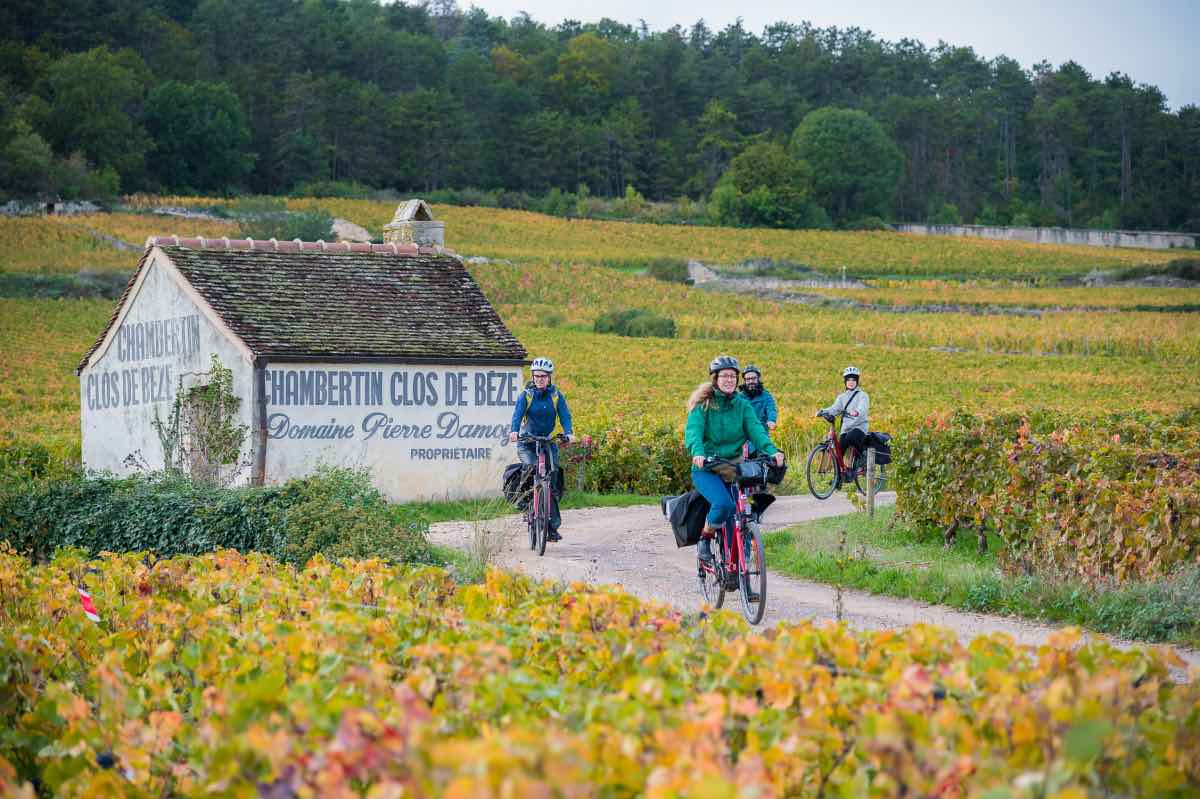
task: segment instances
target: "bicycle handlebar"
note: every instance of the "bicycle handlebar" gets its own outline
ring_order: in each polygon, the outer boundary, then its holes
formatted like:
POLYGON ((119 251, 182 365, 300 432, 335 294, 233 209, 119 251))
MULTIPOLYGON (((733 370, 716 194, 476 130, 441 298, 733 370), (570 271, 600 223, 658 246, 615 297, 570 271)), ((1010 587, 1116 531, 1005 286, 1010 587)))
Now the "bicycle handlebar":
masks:
POLYGON ((530 434, 522 434, 518 436, 517 443, 533 443, 537 442, 548 443, 557 443, 564 444, 569 442, 567 438, 564 434, 560 433, 552 436, 538 436, 530 434))
MULTIPOLYGON (((730 460, 716 456, 705 456, 704 461, 704 468, 715 465, 722 465, 737 466, 739 462, 730 460)), ((757 455, 740 462, 746 462, 759 461, 767 463, 774 462, 774 456, 766 455, 757 455)))

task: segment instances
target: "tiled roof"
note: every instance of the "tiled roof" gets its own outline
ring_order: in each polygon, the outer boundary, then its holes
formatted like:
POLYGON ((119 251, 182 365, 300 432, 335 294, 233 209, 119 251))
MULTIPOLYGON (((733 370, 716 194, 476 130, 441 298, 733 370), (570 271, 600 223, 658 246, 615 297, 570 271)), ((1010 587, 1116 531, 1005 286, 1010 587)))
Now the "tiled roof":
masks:
POLYGON ((266 241, 159 237, 148 240, 147 249, 104 331, 79 364, 80 370, 106 337, 155 245, 161 249, 194 288, 256 356, 388 358, 524 361, 527 351, 510 332, 457 258, 413 245, 266 241))

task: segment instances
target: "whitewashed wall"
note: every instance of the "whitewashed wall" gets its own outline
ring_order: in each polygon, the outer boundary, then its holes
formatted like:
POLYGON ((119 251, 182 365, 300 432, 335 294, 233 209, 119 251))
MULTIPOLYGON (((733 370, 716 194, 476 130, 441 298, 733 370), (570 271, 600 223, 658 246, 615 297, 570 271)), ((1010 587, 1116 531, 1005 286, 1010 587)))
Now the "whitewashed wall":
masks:
POLYGON ((279 482, 309 473, 319 464, 370 468, 377 486, 393 501, 457 498, 498 494, 503 465, 516 460, 515 448, 506 444, 513 407, 523 386, 520 368, 441 365, 322 364, 316 363, 268 363, 266 374, 267 425, 266 472, 268 482, 279 482))
MULTIPOLYGON (((163 420, 169 415, 180 377, 186 386, 195 384, 197 374, 209 371, 213 353, 233 372, 234 392, 243 399, 239 408, 239 423, 249 426, 241 460, 249 464, 252 445, 253 372, 246 348, 218 327, 218 323, 203 312, 194 294, 160 251, 155 251, 127 310, 80 375, 82 458, 86 468, 127 474, 138 470, 125 462, 131 454, 155 470, 163 467, 163 451, 152 423, 156 412, 163 420)), ((248 465, 239 472, 236 483, 248 483, 251 471, 248 465)))

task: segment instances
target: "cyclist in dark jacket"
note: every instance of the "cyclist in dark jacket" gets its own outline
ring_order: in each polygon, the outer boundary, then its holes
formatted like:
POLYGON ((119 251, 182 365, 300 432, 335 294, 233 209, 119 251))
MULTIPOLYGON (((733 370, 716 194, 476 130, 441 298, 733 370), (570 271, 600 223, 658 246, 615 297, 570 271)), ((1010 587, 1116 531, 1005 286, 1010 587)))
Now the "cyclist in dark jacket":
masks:
MULTIPOLYGON (((777 427, 778 411, 776 402, 770 391, 766 389, 762 381, 761 371, 755 364, 748 364, 742 372, 742 384, 739 389, 751 403, 757 417, 770 435, 777 427)), ((752 446, 749 454, 753 455, 757 452, 752 446)))
MULTIPOLYGON (((554 370, 554 363, 549 358, 535 358, 531 365, 532 379, 518 398, 511 422, 509 440, 515 443, 520 433, 539 436, 550 436, 559 424, 569 441, 574 438, 571 414, 565 395, 551 383, 554 370)), ((561 522, 558 491, 551 492, 551 516, 547 540, 558 541, 562 538, 558 532, 561 522)), ((537 464, 536 447, 534 443, 518 443, 517 450, 519 459, 523 464, 537 464)), ((553 469, 558 469, 558 446, 552 442, 548 446, 550 454, 550 464, 553 469)), ((555 475, 555 486, 559 485, 559 475, 555 475)))
POLYGON ((748 400, 737 392, 738 361, 731 356, 719 356, 710 363, 710 381, 702 384, 693 392, 688 404, 688 414, 685 431, 685 445, 693 457, 692 478, 694 486, 711 505, 701 536, 699 556, 707 561, 712 559, 711 540, 727 523, 736 509, 728 487, 720 475, 704 469, 704 459, 710 455, 731 460, 740 460, 743 445, 749 442, 759 451, 774 456, 777 464, 783 466, 783 454, 773 445, 748 400))

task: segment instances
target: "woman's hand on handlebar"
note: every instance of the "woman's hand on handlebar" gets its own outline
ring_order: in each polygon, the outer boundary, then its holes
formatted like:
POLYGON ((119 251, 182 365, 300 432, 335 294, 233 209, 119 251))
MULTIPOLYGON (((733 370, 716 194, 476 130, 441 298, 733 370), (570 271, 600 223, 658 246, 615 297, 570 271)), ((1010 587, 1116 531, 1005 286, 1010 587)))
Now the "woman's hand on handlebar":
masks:
POLYGON ((693 456, 692 461, 693 465, 698 468, 705 468, 705 456, 693 456))
POLYGON ((510 431, 508 438, 509 443, 516 443, 518 439, 518 432, 514 431, 510 431))
POLYGON ((775 454, 774 458, 776 466, 783 467, 784 463, 784 452, 780 451, 775 454))

